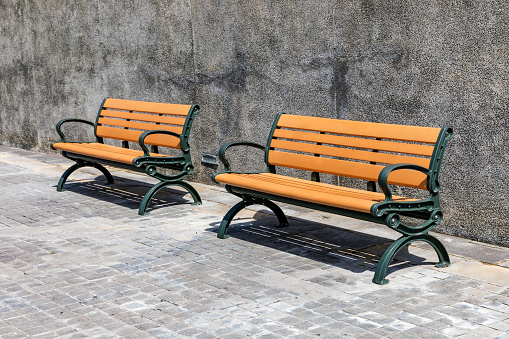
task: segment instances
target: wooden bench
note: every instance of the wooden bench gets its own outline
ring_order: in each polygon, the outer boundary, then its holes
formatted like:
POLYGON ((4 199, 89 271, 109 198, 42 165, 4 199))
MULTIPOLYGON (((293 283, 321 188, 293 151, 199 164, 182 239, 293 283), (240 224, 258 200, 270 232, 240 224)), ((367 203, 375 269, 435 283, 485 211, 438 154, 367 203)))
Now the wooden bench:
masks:
POLYGON ((195 204, 201 204, 201 198, 196 190, 182 179, 193 172, 188 141, 192 123, 196 114, 199 110, 199 106, 147 102, 105 98, 100 107, 95 123, 80 119, 64 119, 57 123, 56 128, 61 140, 52 143, 51 148, 61 150, 63 156, 76 162, 73 166, 66 170, 61 177, 57 186, 57 191, 62 191, 65 182, 71 173, 82 167, 89 166, 100 170, 106 177, 110 184, 114 182, 113 178, 109 172, 102 164, 146 173, 150 176, 160 180, 159 184, 154 185, 143 198, 138 211, 140 215, 144 215, 151 199, 157 192, 166 186, 175 185, 185 188, 192 196, 195 204), (62 126, 68 123, 84 123, 93 127, 96 140, 90 142, 68 141, 62 131, 62 126), (158 147, 165 147, 178 150, 179 155, 175 156, 160 154, 158 147), (161 173, 160 168, 172 170, 176 174, 161 173), (104 139, 111 139, 108 144, 104 143, 104 139), (129 147, 129 142, 133 143, 134 148, 129 147))
POLYGON ((438 267, 450 266, 448 254, 442 243, 428 232, 442 221, 443 217, 439 201, 439 187, 438 176, 446 144, 452 135, 452 128, 437 128, 384 124, 292 115, 279 113, 274 122, 265 146, 245 141, 226 143, 220 148, 219 157, 225 167, 224 171, 213 175, 213 180, 218 183, 224 183, 228 192, 240 197, 242 201, 232 207, 224 217, 218 231, 218 238, 227 238, 227 229, 234 216, 245 207, 254 204, 261 204, 271 209, 277 217, 281 227, 289 224, 282 210, 272 200, 343 215, 386 225, 403 235, 389 246, 378 263, 373 280, 376 284, 386 284, 387 269, 395 254, 403 247, 414 241, 428 242, 437 252, 439 259, 438 267), (251 173, 232 171, 224 154, 230 146, 251 146, 265 151, 266 171, 251 173), (324 173, 367 181, 367 190, 344 187, 320 182, 320 173, 324 173), (427 191, 424 200, 394 195, 390 185, 404 186, 427 191), (311 180, 303 179, 277 174, 276 167, 287 167, 311 172, 311 180), (419 225, 413 226, 404 223, 401 216, 419 219, 419 225), (381 191, 376 193, 376 182, 381 191))

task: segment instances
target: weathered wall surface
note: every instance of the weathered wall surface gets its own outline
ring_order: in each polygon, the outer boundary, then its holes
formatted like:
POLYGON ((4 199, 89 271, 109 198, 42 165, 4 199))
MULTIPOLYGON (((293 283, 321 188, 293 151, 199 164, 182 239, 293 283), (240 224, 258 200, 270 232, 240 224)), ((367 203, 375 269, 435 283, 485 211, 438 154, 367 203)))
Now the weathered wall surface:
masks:
MULTIPOLYGON (((190 0, 185 1, 137 0, 69 1, 0 0, 0 143, 49 152, 49 142, 57 138, 54 128, 55 122, 66 117, 94 118, 104 96, 151 101, 200 104, 202 110, 193 127, 192 144, 197 171, 193 179, 209 183, 214 169, 199 165, 201 153, 216 153, 220 145, 227 141, 243 139, 264 143, 274 115, 279 111, 336 118, 454 128, 455 135, 449 144, 442 170, 442 201, 446 219, 438 230, 478 240, 509 246, 509 193, 506 189, 509 165, 508 108, 509 104, 508 3, 501 1, 368 1, 313 0, 273 1, 190 0)), ((250 163, 256 158, 254 154, 247 157, 250 163)))

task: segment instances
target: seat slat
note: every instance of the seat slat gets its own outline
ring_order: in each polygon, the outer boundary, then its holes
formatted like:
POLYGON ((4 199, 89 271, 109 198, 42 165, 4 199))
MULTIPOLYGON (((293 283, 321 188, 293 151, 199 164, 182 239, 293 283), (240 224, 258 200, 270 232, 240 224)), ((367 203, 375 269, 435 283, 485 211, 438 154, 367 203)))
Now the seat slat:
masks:
POLYGON ((433 146, 418 144, 412 144, 399 142, 352 137, 338 136, 339 135, 321 134, 301 131, 281 129, 276 129, 274 132, 274 137, 288 139, 334 145, 340 146, 383 151, 413 155, 427 156, 431 158, 434 148, 433 146))
POLYGON ((335 147, 290 141, 273 139, 271 143, 271 147, 280 149, 310 153, 317 155, 321 155, 332 156, 345 159, 351 159, 372 162, 387 164, 408 163, 416 164, 428 168, 429 166, 429 159, 425 158, 420 158, 400 155, 366 151, 335 147))
POLYGON ((182 127, 164 125, 160 125, 133 121, 129 121, 117 119, 113 119, 100 117, 98 120, 98 124, 112 126, 121 127, 130 129, 134 129, 147 131, 152 130, 162 130, 171 131, 179 134, 182 133, 182 127))
MULTIPOLYGON (((114 139, 130 141, 134 142, 138 142, 140 135, 145 131, 140 131, 134 130, 103 126, 97 126, 97 130, 96 132, 98 137, 110 138, 114 139)), ((180 139, 169 135, 156 134, 154 135, 150 135, 145 139, 145 143, 147 144, 160 146, 174 148, 180 148, 180 139)))
MULTIPOLYGON (((286 177, 271 173, 251 174, 222 173, 215 177, 216 181, 239 187, 267 193, 324 205, 332 206, 354 210, 361 212, 369 213, 371 206, 376 203, 384 200, 385 196, 379 193, 357 190, 344 187, 311 182, 303 188, 298 179, 286 177)), ((395 197, 400 201, 410 201, 413 200, 400 197, 395 197)))
POLYGON ((192 105, 184 105, 176 104, 160 103, 137 101, 119 99, 107 98, 103 105, 103 109, 115 109, 120 110, 142 112, 162 114, 167 114, 183 116, 187 116, 192 105))
MULTIPOLYGON (((271 165, 287 167, 309 171, 316 171, 329 174, 342 176, 371 181, 378 181, 378 175, 385 166, 342 160, 318 157, 270 150, 267 162, 271 165)), ((392 173, 389 177, 388 183, 398 185, 415 188, 426 189, 427 176, 420 172, 409 170, 400 170, 392 173)))
POLYGON ((122 111, 104 110, 101 113, 102 118, 103 117, 126 119, 146 122, 157 123, 161 123, 166 124, 183 126, 186 120, 185 118, 181 118, 169 116, 164 115, 164 116, 157 115, 153 114, 148 114, 134 113, 122 111))
MULTIPOLYGON (((318 182, 311 181, 303 179, 285 176, 272 173, 266 173, 262 172, 254 175, 245 173, 235 174, 244 177, 256 177, 257 180, 279 185, 285 185, 296 188, 319 193, 321 192, 326 193, 339 193, 342 195, 359 199, 369 200, 379 202, 385 200, 385 194, 380 192, 376 192, 363 190, 341 186, 318 182)), ((398 196, 393 196, 394 201, 414 201, 415 199, 398 196)))
POLYGON ((377 123, 342 120, 331 119, 315 117, 282 114, 277 123, 277 127, 337 134, 375 138, 434 144, 437 140, 440 130, 439 128, 400 125, 377 123))
MULTIPOLYGON (((119 162, 127 164, 132 164, 133 159, 144 155, 142 151, 123 148, 97 143, 54 143, 54 147, 63 151, 67 151, 92 157, 106 160, 119 162)), ((152 153, 149 155, 156 157, 166 157, 166 155, 152 153)))

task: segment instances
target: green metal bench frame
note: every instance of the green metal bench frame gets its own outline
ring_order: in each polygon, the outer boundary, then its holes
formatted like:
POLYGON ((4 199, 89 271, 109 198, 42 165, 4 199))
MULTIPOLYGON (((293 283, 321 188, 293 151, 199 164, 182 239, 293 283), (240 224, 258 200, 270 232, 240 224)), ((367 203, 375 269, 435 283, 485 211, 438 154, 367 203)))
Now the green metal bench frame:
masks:
MULTIPOLYGON (((245 207, 255 204, 263 205, 272 210, 278 219, 280 227, 288 226, 288 221, 284 213, 273 201, 285 203, 340 215, 385 225, 401 234, 400 238, 393 242, 386 250, 378 264, 372 281, 377 284, 386 284, 390 281, 385 278, 389 264, 400 249, 415 241, 423 241, 431 245, 437 253, 439 261, 435 266, 440 267, 450 266, 450 260, 446 249, 438 239, 427 233, 442 221, 443 217, 439 200, 439 186, 438 177, 446 145, 452 136, 452 128, 446 127, 441 129, 430 160, 430 167, 427 168, 413 164, 397 164, 387 165, 379 174, 377 181, 381 190, 385 195, 385 201, 373 204, 370 213, 366 213, 314 203, 267 193, 226 184, 225 188, 230 193, 243 199, 231 208, 224 217, 218 229, 217 238, 228 239, 227 230, 235 215, 245 207), (417 201, 401 202, 392 200, 392 193, 388 183, 389 174, 402 169, 419 171, 427 175, 427 188, 430 197, 417 201), (400 216, 407 216, 424 220, 419 226, 408 226, 402 222, 400 216)), ((223 145, 219 151, 219 157, 224 166, 224 170, 213 175, 212 179, 216 182, 216 177, 222 173, 255 174, 263 172, 242 172, 232 171, 230 164, 225 155, 227 150, 233 146, 250 146, 264 151, 266 168, 265 173, 276 173, 276 166, 269 163, 269 153, 271 149, 271 142, 279 119, 284 113, 279 113, 274 122, 265 146, 247 141, 230 142, 223 145)), ((313 172, 311 176, 311 181, 319 181, 319 173, 313 172)), ((374 191, 374 182, 368 182, 368 191, 374 191)))
MULTIPOLYGON (((127 164, 103 159, 68 151, 62 151, 62 155, 67 158, 76 162, 76 163, 66 170, 61 177, 57 186, 57 191, 64 191, 64 185, 69 176, 75 171, 83 167, 92 167, 101 171, 106 177, 108 184, 113 184, 114 180, 112 175, 103 165, 111 166, 144 173, 161 181, 152 187, 145 195, 142 200, 139 207, 138 214, 141 215, 149 214, 146 211, 149 203, 154 195, 164 187, 173 185, 182 187, 190 193, 194 200, 194 204, 201 204, 202 202, 200 195, 193 187, 182 179, 189 175, 195 170, 191 160, 189 141, 189 136, 192 124, 195 116, 200 110, 198 105, 190 105, 190 109, 180 134, 165 130, 154 129, 145 131, 139 136, 138 143, 144 154, 134 159, 131 164, 127 164), (172 136, 179 139, 180 143, 179 147, 182 152, 180 156, 168 156, 160 157, 152 156, 151 153, 159 153, 158 146, 145 144, 145 138, 155 134, 159 134, 172 136), (177 173, 170 175, 161 173, 157 167, 178 171, 177 173)), ((103 106, 108 98, 105 98, 100 107, 95 123, 86 120, 70 118, 59 121, 55 127, 61 139, 50 144, 54 150, 54 144, 63 142, 66 143, 104 143, 104 138, 97 135, 98 120, 104 108, 103 106), (94 129, 95 141, 68 141, 61 129, 64 124, 73 122, 82 123, 92 126, 94 129)), ((129 148, 128 141, 123 140, 122 143, 122 148, 129 148)))

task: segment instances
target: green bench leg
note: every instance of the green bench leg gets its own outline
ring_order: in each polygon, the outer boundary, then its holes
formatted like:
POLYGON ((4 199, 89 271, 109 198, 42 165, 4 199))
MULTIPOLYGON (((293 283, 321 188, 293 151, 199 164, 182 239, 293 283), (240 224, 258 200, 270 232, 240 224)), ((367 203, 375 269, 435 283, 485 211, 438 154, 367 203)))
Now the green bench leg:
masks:
POLYGON ((256 204, 260 204, 265 206, 271 209, 274 213, 278 219, 279 223, 279 227, 284 227, 288 226, 288 221, 283 211, 276 204, 269 200, 263 199, 250 199, 248 200, 243 200, 232 207, 227 213, 224 217, 219 227, 217 235, 218 238, 225 239, 229 237, 226 233, 228 227, 235 216, 239 212, 244 208, 251 205, 256 204))
POLYGON ((101 171, 105 176, 108 182, 108 184, 113 184, 114 180, 112 176, 108 170, 100 164, 83 161, 79 161, 66 170, 61 177, 57 186, 57 191, 64 191, 63 187, 66 181, 70 175, 71 174, 78 169, 84 167, 93 167, 101 171))
POLYGON ((374 277, 372 281, 377 284, 383 285, 389 283, 389 280, 385 278, 389 264, 390 264, 394 257, 400 249, 414 241, 423 241, 429 243, 435 250, 439 258, 439 262, 434 266, 439 267, 446 267, 450 266, 450 260, 447 251, 441 242, 433 236, 428 234, 421 234, 423 235, 404 236, 393 242, 387 249, 381 258, 377 266, 374 277))
POLYGON ((189 184, 185 182, 181 181, 162 181, 151 188, 146 194, 143 198, 139 208, 138 214, 143 215, 147 214, 146 210, 150 201, 155 194, 163 188, 167 186, 174 185, 179 186, 187 190, 192 196, 194 200, 194 205, 198 204, 202 204, 201 198, 196 190, 189 184))

